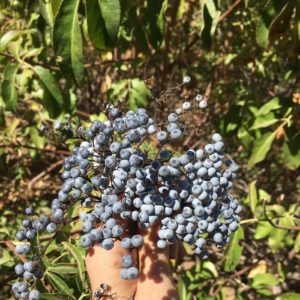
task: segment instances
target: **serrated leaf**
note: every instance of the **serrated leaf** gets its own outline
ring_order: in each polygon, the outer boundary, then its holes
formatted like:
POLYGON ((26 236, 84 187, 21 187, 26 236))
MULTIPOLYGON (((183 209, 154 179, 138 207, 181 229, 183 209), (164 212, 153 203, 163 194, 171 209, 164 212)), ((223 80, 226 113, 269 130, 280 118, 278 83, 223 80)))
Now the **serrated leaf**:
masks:
POLYGON ((238 242, 244 238, 244 233, 243 229, 240 225, 238 229, 233 235, 232 234, 231 240, 226 252, 224 266, 224 271, 226 272, 230 272, 234 270, 239 263, 242 253, 243 247, 238 242))
POLYGON ((52 27, 53 25, 53 13, 52 9, 51 0, 39 0, 39 6, 41 14, 45 20, 48 25, 52 27))
POLYGON ((269 132, 263 135, 257 140, 254 143, 254 144, 251 156, 249 159, 248 163, 250 167, 251 167, 265 159, 266 156, 270 149, 274 139, 275 139, 276 134, 275 130, 274 132, 269 132))
POLYGON ((116 38, 118 33, 120 22, 121 12, 120 1, 118 0, 98 0, 101 9, 101 13, 104 20, 106 30, 111 41, 114 41, 116 38))
POLYGON ((251 286, 256 289, 264 286, 268 287, 275 286, 278 282, 278 281, 273 274, 267 273, 265 274, 257 274, 257 275, 253 277, 253 280, 251 286))
POLYGON ((82 282, 85 282, 85 273, 84 258, 79 251, 75 246, 67 242, 63 242, 62 244, 63 246, 71 255, 76 260, 78 268, 80 278, 82 282))
POLYGON ((265 221, 259 221, 256 228, 254 236, 254 239, 261 239, 267 237, 271 232, 274 228, 269 222, 265 221))
POLYGON ((64 104, 64 102, 62 94, 59 88, 55 79, 49 70, 43 67, 39 66, 32 67, 40 80, 44 89, 44 101, 46 108, 49 113, 50 117, 56 117, 60 111, 64 104))
POLYGON ((60 5, 54 22, 53 35, 54 50, 55 50, 57 56, 62 58, 62 60, 60 65, 65 74, 65 75, 72 74, 76 82, 79 83, 83 80, 84 72, 83 63, 82 42, 82 38, 78 18, 78 11, 80 0, 70 0, 66 1, 62 1, 60 5))
POLYGON ((2 96, 4 102, 8 110, 12 110, 15 111, 17 107, 18 99, 18 93, 16 87, 16 76, 19 68, 19 64, 9 64, 5 67, 4 72, 4 79, 1 86, 2 96))
POLYGON ((47 271, 54 273, 61 274, 77 274, 78 270, 77 265, 75 264, 63 263, 59 263, 52 266, 49 266, 47 269, 47 271))
POLYGON ((101 12, 98 0, 88 0, 90 1, 86 1, 86 8, 87 24, 89 37, 93 45, 96 49, 103 50, 107 48, 108 47, 107 42, 107 35, 105 27, 105 25, 101 12))
POLYGON ((276 118, 273 113, 269 113, 269 114, 261 116, 259 116, 255 119, 253 124, 250 129, 251 130, 255 130, 268 127, 278 122, 281 119, 276 118))
POLYGON ((150 96, 150 92, 146 86, 144 82, 139 79, 133 79, 131 82, 129 93, 128 104, 128 109, 135 111, 140 107, 145 107, 150 96))
POLYGON ((36 66, 33 68, 36 73, 41 81, 55 100, 62 106, 63 106, 64 102, 62 94, 56 81, 54 77, 49 70, 43 67, 39 66, 36 66))
POLYGON ((255 114, 257 116, 259 116, 267 114, 271 111, 274 110, 276 110, 282 107, 281 103, 279 98, 275 97, 266 103, 261 107, 259 109, 255 114))
POLYGON ((47 272, 46 275, 47 278, 51 284, 56 290, 64 295, 71 297, 70 299, 77 299, 71 294, 73 294, 73 290, 68 286, 66 282, 57 275, 53 273, 47 272))

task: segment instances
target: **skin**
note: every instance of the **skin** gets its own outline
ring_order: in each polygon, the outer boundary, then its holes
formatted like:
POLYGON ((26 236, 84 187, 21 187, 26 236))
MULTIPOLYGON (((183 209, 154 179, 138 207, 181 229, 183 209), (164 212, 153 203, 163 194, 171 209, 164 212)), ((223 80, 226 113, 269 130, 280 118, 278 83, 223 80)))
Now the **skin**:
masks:
MULTIPOLYGON (((178 300, 179 297, 176 286, 172 278, 172 270, 169 261, 170 257, 177 256, 178 250, 178 246, 174 245, 165 249, 158 249, 156 246, 157 239, 156 234, 158 225, 155 225, 146 230, 139 229, 137 232, 143 236, 144 244, 138 250, 134 249, 133 250, 123 249, 118 240, 112 250, 107 251, 98 246, 94 246, 88 251, 85 262, 91 285, 93 291, 98 290, 101 283, 107 283, 110 287, 106 294, 112 296, 105 296, 99 299, 125 299, 146 300, 160 299, 165 300, 178 300), (134 280, 124 280, 120 279, 121 257, 130 253, 134 256, 135 263, 139 268, 140 274, 138 278, 134 280)), ((179 249, 179 252, 183 254, 182 249, 179 249)))

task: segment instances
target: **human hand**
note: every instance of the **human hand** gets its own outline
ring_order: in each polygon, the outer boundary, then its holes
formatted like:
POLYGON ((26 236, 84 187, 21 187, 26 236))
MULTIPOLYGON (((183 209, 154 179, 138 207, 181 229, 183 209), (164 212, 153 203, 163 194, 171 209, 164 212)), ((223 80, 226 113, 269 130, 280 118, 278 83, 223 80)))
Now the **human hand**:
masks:
POLYGON ((105 250, 98 246, 95 246, 88 251, 86 259, 86 265, 91 284, 92 290, 95 291, 99 289, 100 284, 105 283, 110 287, 100 299, 126 299, 145 300, 149 299, 177 300, 179 298, 176 286, 172 278, 172 270, 169 261, 170 257, 175 258, 178 252, 178 245, 176 244, 161 250, 156 246, 158 225, 156 224, 147 229, 139 229, 137 233, 143 236, 144 244, 138 249, 123 249, 120 242, 116 241, 114 247, 109 251, 105 250), (124 280, 120 278, 121 262, 122 257, 127 254, 131 254, 140 273, 138 278, 133 280, 124 280))

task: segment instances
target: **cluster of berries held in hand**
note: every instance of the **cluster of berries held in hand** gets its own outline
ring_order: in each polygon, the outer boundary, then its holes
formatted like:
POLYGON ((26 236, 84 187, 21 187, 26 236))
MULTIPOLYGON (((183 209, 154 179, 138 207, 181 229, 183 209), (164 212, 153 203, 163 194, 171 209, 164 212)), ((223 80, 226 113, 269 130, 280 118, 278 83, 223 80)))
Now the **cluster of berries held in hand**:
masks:
MULTIPOLYGON (((80 131, 81 144, 73 149, 73 154, 65 159, 62 177, 64 181, 56 199, 52 200, 51 217, 43 215, 35 219, 31 216, 34 212, 28 207, 25 212, 32 217, 23 221, 23 229, 17 233, 17 240, 27 242, 16 247, 19 254, 28 254, 32 251, 30 241, 34 240, 38 232, 46 231, 52 235, 65 224, 66 213, 76 201, 81 203, 83 210, 80 214, 83 234, 80 242, 83 247, 88 248, 96 244, 107 250, 113 249, 115 241, 119 240, 123 248, 129 249, 141 247, 144 239, 138 234, 132 234, 124 224, 134 224, 141 228, 147 228, 155 223, 160 225, 157 234, 157 248, 164 248, 178 240, 186 243, 191 246, 194 252, 202 257, 207 257, 206 245, 213 243, 220 247, 229 242, 231 233, 237 230, 240 219, 239 215, 241 208, 237 200, 228 193, 238 168, 234 161, 227 158, 224 152, 224 145, 221 135, 217 133, 212 135, 211 142, 198 149, 186 149, 181 155, 171 150, 172 142, 177 146, 185 134, 186 124, 181 123, 181 114, 189 109, 185 103, 182 108, 168 115, 166 124, 157 124, 147 113, 145 109, 139 109, 135 112, 129 111, 124 114, 116 107, 108 107, 106 121, 95 121, 87 128, 80 131), (142 145, 154 141, 158 150, 154 153, 148 153, 142 145)), ((24 280, 13 285, 14 295, 20 299, 39 299, 39 291, 30 289, 28 283, 33 283, 44 274, 36 261, 29 261, 22 264, 18 264, 15 269, 17 275, 22 276, 24 280)), ((131 255, 125 255, 120 263, 120 276, 124 279, 135 279, 139 274, 131 255)), ((198 96, 197 100, 205 108, 202 97, 198 96)))

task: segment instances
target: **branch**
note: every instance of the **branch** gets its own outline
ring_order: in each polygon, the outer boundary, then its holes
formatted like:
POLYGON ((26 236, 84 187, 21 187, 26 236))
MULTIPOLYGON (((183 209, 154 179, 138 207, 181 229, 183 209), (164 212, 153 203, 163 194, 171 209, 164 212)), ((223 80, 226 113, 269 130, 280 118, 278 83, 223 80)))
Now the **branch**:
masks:
POLYGON ((229 7, 230 8, 226 11, 220 16, 218 21, 220 22, 224 20, 234 9, 236 6, 240 4, 242 0, 237 0, 229 7))
POLYGON ((50 149, 44 148, 40 148, 33 146, 22 144, 21 144, 17 142, 16 143, 6 144, 0 144, 0 148, 8 148, 17 147, 29 149, 35 150, 40 152, 53 153, 61 154, 65 155, 69 155, 71 153, 68 151, 64 150, 50 149))
POLYGON ((58 161, 49 166, 45 171, 43 171, 36 176, 30 181, 28 185, 28 189, 31 190, 33 185, 39 180, 47 174, 54 170, 56 168, 64 162, 64 159, 62 159, 58 161))

